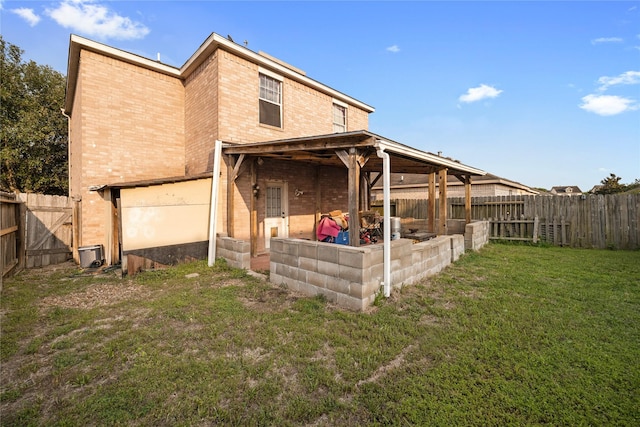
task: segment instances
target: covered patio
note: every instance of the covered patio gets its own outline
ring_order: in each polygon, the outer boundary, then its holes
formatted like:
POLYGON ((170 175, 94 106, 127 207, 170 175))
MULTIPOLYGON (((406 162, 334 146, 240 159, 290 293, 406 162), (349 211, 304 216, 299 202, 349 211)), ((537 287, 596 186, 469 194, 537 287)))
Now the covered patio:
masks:
MULTIPOLYGON (((272 279, 309 294, 323 293, 338 301, 346 298, 346 306, 360 310, 368 304, 383 283, 385 296, 389 296, 392 286, 417 280, 427 274, 434 273, 458 258, 465 248, 466 231, 456 237, 450 235, 447 224, 447 176, 454 175, 465 184, 465 200, 466 224, 471 223, 471 177, 485 175, 484 171, 438 155, 415 149, 367 131, 350 132, 245 144, 223 144, 221 150, 227 161, 227 239, 233 239, 235 230, 234 195, 239 193, 235 180, 248 173, 252 189, 258 188, 257 165, 272 160, 307 164, 311 167, 347 169, 347 182, 346 189, 350 229, 359 230, 361 213, 371 210, 371 189, 381 178, 384 190, 382 228, 384 234, 381 245, 361 245, 359 232, 350 232, 347 246, 304 239, 273 237, 271 241, 270 273, 272 279), (409 239, 391 240, 389 178, 391 173, 424 174, 428 176, 427 200, 428 212, 425 231, 436 236, 432 241, 415 244, 409 239), (439 214, 436 219, 436 202, 439 203, 439 214), (435 182, 439 183, 437 195, 435 182)), ((256 244, 258 240, 258 214, 255 198, 251 197, 249 202, 250 234, 250 252, 252 261, 257 257, 256 244)), ((322 197, 327 197, 326 192, 315 191, 315 206, 306 209, 314 212, 314 224, 318 224, 322 214, 322 197)))
MULTIPOLYGON (((342 167, 348 169, 348 210, 349 218, 359 218, 360 212, 371 210, 371 201, 370 190, 379 180, 383 178, 384 198, 384 213, 389 212, 389 173, 424 174, 428 176, 427 202, 428 206, 427 231, 439 235, 447 235, 447 175, 454 175, 465 184, 465 200, 466 224, 471 221, 471 177, 487 174, 483 170, 462 164, 458 161, 407 146, 367 131, 362 130, 350 132, 245 144, 223 144, 222 153, 228 157, 227 215, 228 233, 232 238, 234 234, 234 219, 233 198, 236 191, 235 183, 242 170, 250 169, 252 189, 257 185, 255 168, 255 163, 264 159, 273 159, 303 163, 315 166, 342 167), (436 217, 436 199, 440 202, 438 219, 436 217), (436 183, 438 182, 439 194, 436 198, 436 183), (247 169, 245 163, 250 165, 247 169)), ((360 239, 356 232, 349 235, 349 245, 356 247, 360 245, 360 239)), ((257 240, 256 225, 251 222, 251 242, 257 240)), ((389 215, 384 215, 385 225, 382 229, 389 230, 389 215)), ((254 205, 250 207, 252 219, 256 218, 254 205)), ((320 218, 321 212, 316 212, 316 223, 320 218)), ((256 254, 252 243, 252 257, 256 254)), ((318 200, 316 206, 321 205, 318 200)))

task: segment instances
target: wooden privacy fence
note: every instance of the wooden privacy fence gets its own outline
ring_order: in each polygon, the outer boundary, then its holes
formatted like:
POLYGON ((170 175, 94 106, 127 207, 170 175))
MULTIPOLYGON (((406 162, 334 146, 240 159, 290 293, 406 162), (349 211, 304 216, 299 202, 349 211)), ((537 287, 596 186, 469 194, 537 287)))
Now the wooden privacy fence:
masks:
POLYGON ((0 192, 0 278, 4 277, 20 267, 24 260, 24 242, 21 231, 24 230, 24 216, 21 212, 22 205, 17 199, 15 194, 11 193, 0 192))
MULTIPOLYGON (((584 248, 640 249, 640 194, 618 194, 613 195, 556 196, 538 195, 472 197, 471 216, 472 220, 490 220, 492 225, 492 238, 500 238, 500 229, 505 237, 511 237, 515 239, 534 240, 534 219, 538 218, 539 223, 537 236, 541 240, 560 245, 584 248)), ((426 207, 426 200, 397 199, 393 201, 394 215, 402 217, 427 218, 426 207)), ((465 219, 464 198, 448 198, 447 213, 449 219, 465 219)), ((436 203, 436 217, 439 217, 439 207, 436 203)))
POLYGON ((3 276, 20 269, 38 267, 60 263, 70 259, 72 254, 72 208, 69 197, 21 193, 17 195, 2 193, 0 197, 2 240, 2 270, 3 276))

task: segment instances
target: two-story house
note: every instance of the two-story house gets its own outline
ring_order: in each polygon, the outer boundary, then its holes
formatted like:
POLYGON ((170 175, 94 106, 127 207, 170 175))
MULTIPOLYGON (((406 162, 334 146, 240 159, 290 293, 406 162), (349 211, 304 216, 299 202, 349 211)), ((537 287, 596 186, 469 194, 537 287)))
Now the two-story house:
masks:
MULTIPOLYGON (((313 240, 320 213, 339 209, 353 217, 368 207, 370 186, 382 175, 385 161, 392 172, 436 174, 443 181, 450 173, 469 183, 472 176, 485 174, 480 170, 408 147, 368 131, 368 116, 375 108, 306 76, 305 72, 261 52, 255 52, 213 32, 181 68, 174 67, 74 35, 70 39, 65 112, 69 119, 69 157, 70 195, 74 201, 74 247, 102 245, 108 265, 116 263, 129 253, 164 263, 176 259, 202 256, 213 230, 250 243, 252 255, 268 251, 271 236, 290 236, 313 240)), ((357 236, 351 236, 351 244, 358 245, 357 236)))

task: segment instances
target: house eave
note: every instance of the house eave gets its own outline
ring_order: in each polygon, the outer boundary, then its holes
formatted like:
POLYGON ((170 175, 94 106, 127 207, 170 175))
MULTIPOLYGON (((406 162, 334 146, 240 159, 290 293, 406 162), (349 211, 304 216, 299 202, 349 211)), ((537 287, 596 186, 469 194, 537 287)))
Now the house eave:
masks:
POLYGON ((373 107, 310 78, 293 67, 287 67, 280 62, 255 52, 247 48, 229 40, 216 33, 212 33, 185 63, 179 70, 184 79, 189 75, 211 55, 218 49, 224 50, 258 65, 266 68, 285 77, 298 82, 363 110, 370 114, 376 110, 373 107))
POLYGON ((74 100, 80 62, 80 53, 82 49, 94 52, 179 79, 184 80, 214 52, 218 49, 222 49, 297 82, 324 93, 329 96, 370 113, 376 111, 373 107, 308 77, 294 67, 287 67, 280 62, 250 50, 215 33, 211 34, 185 63, 182 67, 178 68, 116 48, 72 34, 70 40, 68 61, 66 94, 64 110, 66 114, 71 114, 74 100))
POLYGON ((175 67, 156 61, 119 49, 73 34, 70 37, 67 73, 67 80, 64 110, 66 114, 71 114, 74 100, 80 62, 80 51, 85 50, 93 52, 131 64, 176 78, 181 78, 179 69, 175 67))

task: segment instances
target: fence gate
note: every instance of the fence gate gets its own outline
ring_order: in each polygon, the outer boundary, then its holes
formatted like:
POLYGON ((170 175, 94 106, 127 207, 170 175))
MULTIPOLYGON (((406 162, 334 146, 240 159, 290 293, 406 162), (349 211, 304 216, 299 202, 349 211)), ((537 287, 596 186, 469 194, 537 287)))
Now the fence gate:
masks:
POLYGON ((72 206, 68 197, 37 194, 29 194, 21 193, 18 197, 26 206, 25 234, 26 258, 26 268, 39 267, 63 262, 71 258, 72 254, 72 206))

